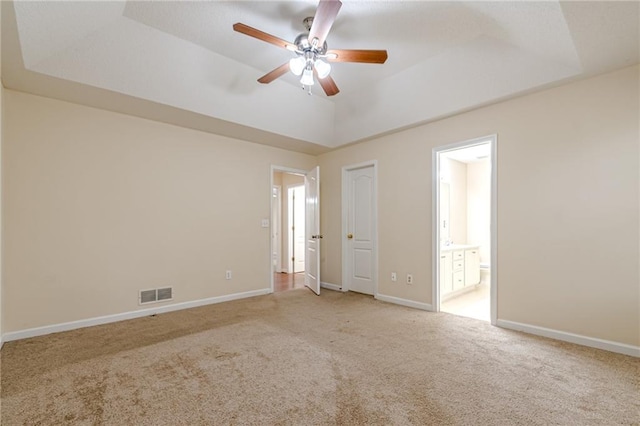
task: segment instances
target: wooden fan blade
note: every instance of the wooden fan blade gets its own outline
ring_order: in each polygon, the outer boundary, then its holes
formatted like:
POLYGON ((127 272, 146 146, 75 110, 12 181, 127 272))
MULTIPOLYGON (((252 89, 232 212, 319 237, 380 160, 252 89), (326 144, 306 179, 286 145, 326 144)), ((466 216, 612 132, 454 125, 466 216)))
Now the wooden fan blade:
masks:
POLYGON ((233 29, 236 31, 244 34, 286 49, 295 51, 297 49, 295 45, 279 38, 254 28, 244 24, 240 23, 233 24, 233 29))
POLYGON ((334 49, 326 52, 328 62, 346 62, 369 63, 381 64, 386 62, 388 56, 386 50, 350 50, 334 49), (332 57, 333 55, 337 55, 336 57, 332 57))
POLYGON ((318 39, 317 47, 321 47, 322 46, 334 22, 342 4, 339 0, 321 0, 316 11, 310 31, 308 40, 312 45, 314 39, 318 39))
POLYGON ((317 77, 317 73, 315 73, 316 78, 319 83, 323 89, 327 96, 333 96, 340 92, 334 80, 329 76, 325 77, 324 79, 320 79, 317 77))
POLYGON ((289 69, 289 63, 287 62, 266 74, 257 80, 259 83, 267 84, 280 77, 285 74, 289 69))

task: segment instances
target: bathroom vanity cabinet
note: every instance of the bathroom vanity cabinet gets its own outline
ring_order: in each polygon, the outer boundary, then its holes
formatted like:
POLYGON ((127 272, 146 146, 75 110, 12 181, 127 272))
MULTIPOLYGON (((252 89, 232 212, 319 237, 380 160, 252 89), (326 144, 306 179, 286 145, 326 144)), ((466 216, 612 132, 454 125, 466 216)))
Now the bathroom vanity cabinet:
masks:
POLYGON ((440 253, 440 291, 442 296, 476 285, 480 283, 480 269, 479 246, 467 245, 451 245, 442 247, 440 253))

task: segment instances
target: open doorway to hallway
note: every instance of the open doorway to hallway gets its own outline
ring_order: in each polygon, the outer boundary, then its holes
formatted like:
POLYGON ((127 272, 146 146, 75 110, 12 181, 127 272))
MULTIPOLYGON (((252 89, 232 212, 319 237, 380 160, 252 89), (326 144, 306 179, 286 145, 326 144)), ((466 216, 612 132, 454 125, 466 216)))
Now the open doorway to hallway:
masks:
POLYGON ((272 219, 271 228, 273 253, 272 257, 274 292, 284 291, 304 287, 305 273, 305 197, 304 176, 300 174, 278 171, 273 172, 272 202, 272 219))
POLYGON ((495 137, 487 140, 476 140, 437 152, 437 181, 438 243, 437 247, 438 269, 438 303, 440 311, 492 322, 492 285, 491 272, 492 236, 491 232, 492 214, 492 178, 493 144, 495 137))

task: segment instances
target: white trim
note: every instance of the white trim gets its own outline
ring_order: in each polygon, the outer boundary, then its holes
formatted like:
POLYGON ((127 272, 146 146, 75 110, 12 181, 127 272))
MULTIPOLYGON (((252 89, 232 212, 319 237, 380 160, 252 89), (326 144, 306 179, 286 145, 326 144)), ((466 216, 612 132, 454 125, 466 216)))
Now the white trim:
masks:
POLYGON ((4 341, 10 341, 28 338, 87 327, 115 322, 175 311, 224 302, 252 297, 268 294, 272 292, 269 288, 209 298, 157 307, 103 316, 63 323, 28 329, 7 333, 2 336, 4 341))
POLYGON ((341 290, 344 292, 349 291, 348 269, 344 266, 348 263, 348 244, 346 238, 348 217, 347 205, 348 207, 347 176, 348 172, 359 169, 373 167, 373 189, 374 203, 373 220, 374 224, 373 245, 374 254, 373 259, 375 263, 373 270, 373 274, 374 288, 373 293, 374 297, 378 295, 379 281, 378 267, 379 269, 378 248, 378 164, 376 159, 342 167, 341 197, 342 207, 342 224, 341 228, 342 232, 341 236, 342 246, 342 285, 341 290))
POLYGON ((417 309, 428 311, 433 311, 433 306, 430 304, 395 297, 381 294, 375 295, 375 299, 385 302, 404 306, 417 309))
POLYGON ((440 169, 440 161, 439 154, 450 151, 481 144, 489 143, 491 151, 491 189, 490 238, 491 263, 490 278, 490 312, 492 325, 497 325, 497 278, 498 274, 497 243, 497 144, 497 133, 478 138, 437 147, 432 149, 432 236, 432 282, 432 301, 435 313, 440 311, 440 293, 439 284, 440 268, 439 264, 440 256, 440 220, 439 203, 440 189, 438 173, 440 169))
POLYGON ((498 160, 497 155, 497 135, 493 134, 491 144, 490 142, 491 152, 491 190, 490 237, 490 267, 489 271, 490 275, 490 308, 491 324, 496 326, 498 317, 497 294, 498 260, 497 250, 498 244, 498 204, 497 200, 498 196, 497 191, 498 186, 497 171, 498 160))
POLYGON ((432 302, 435 312, 440 312, 440 242, 440 210, 438 201, 440 196, 439 161, 439 150, 435 147, 432 151, 432 163, 431 167, 432 171, 432 302))
POLYGON ((321 287, 326 289, 328 290, 337 291, 341 291, 341 286, 334 284, 325 282, 321 282, 321 287))
POLYGON ((581 335, 517 322, 499 319, 496 324, 499 327, 554 339, 618 353, 635 357, 640 357, 640 346, 636 346, 610 341, 581 335))

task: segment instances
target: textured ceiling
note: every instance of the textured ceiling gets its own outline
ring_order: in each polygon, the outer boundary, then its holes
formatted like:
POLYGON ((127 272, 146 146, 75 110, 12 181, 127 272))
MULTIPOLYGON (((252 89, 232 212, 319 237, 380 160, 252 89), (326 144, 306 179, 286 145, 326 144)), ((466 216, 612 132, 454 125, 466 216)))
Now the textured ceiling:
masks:
POLYGON ((639 61, 639 4, 635 2, 491 2, 345 1, 327 40, 330 48, 389 50, 389 60, 383 65, 334 63, 332 75, 342 92, 328 99, 316 85, 313 97, 303 93, 296 78, 289 74, 269 85, 260 85, 255 79, 290 59, 291 52, 232 31, 233 22, 241 22, 290 41, 302 30, 302 18, 313 15, 317 1, 162 2, 150 1, 82 2, 31 1, 3 2, 3 81, 6 87, 60 98, 222 134, 307 152, 316 152, 429 121, 554 84, 634 64, 639 61))

